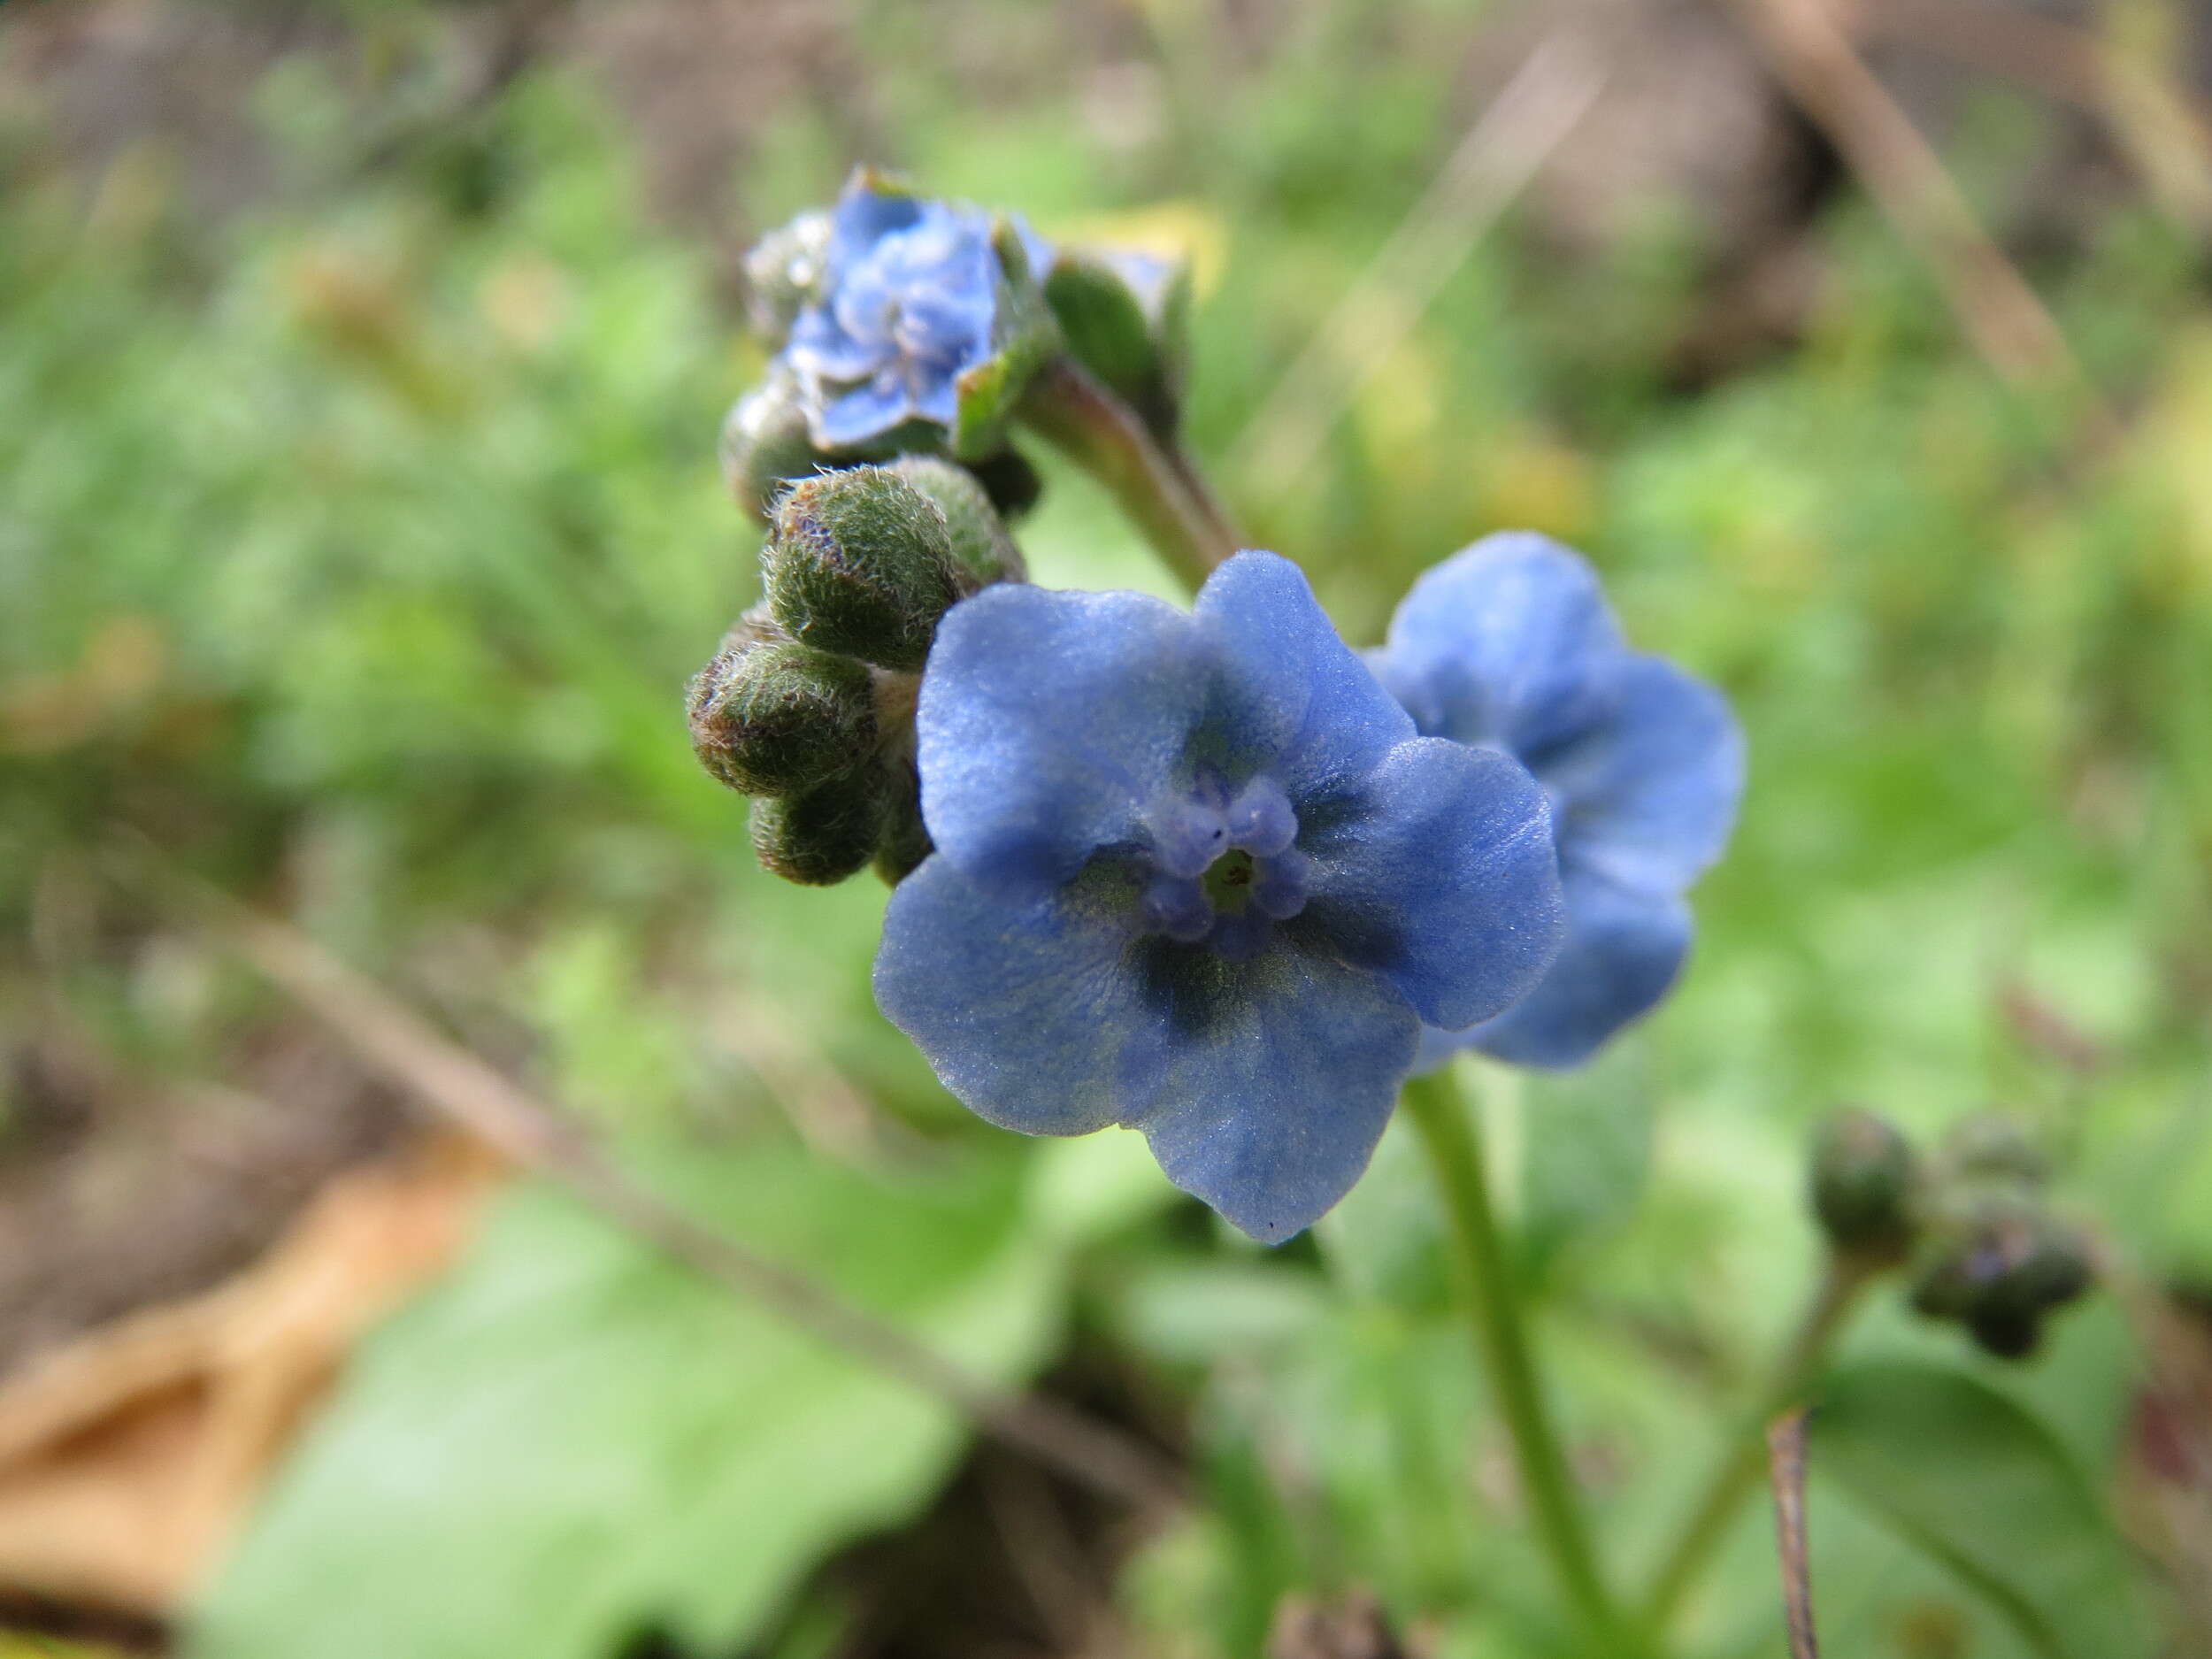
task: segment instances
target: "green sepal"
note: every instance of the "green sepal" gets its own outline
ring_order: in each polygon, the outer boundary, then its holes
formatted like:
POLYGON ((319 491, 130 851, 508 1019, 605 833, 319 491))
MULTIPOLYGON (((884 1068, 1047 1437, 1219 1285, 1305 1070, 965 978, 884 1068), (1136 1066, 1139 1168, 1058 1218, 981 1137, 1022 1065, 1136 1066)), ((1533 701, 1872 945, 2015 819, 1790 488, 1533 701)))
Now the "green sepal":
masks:
POLYGON ((1071 356, 1133 408, 1158 436, 1172 437, 1179 419, 1188 369, 1191 280, 1189 263, 1108 249, 1074 246, 1060 248, 1041 287, 1071 356))
POLYGON ((779 498, 772 512, 772 534, 763 553, 764 583, 771 611, 792 638, 818 649, 908 672, 923 667, 939 617, 960 596, 962 585, 946 516, 931 498, 888 467, 866 465, 801 480, 779 498))
POLYGON ((954 558, 972 587, 1027 580, 1025 562, 983 484, 964 466, 935 456, 909 455, 893 463, 890 469, 931 499, 945 518, 954 558))
POLYGON ((793 795, 864 763, 873 754, 878 729, 872 673, 865 664, 789 641, 761 641, 742 623, 691 684, 687 713, 695 751, 709 772, 732 787, 755 795, 793 795))
POLYGON ((957 377, 956 418, 949 436, 949 451, 956 459, 979 461, 1005 449, 1007 427, 1019 402, 1038 372, 1064 349, 1060 330, 1041 287, 1041 273, 1032 272, 1021 237, 1010 220, 1001 214, 993 220, 992 246, 997 257, 996 299, 992 356, 957 377))
POLYGON ((827 886, 846 879, 871 864, 884 834, 889 787, 882 768, 871 764, 829 780, 803 793, 787 797, 756 797, 749 823, 754 851, 764 867, 783 879, 803 885, 827 886))
POLYGON ((740 397, 730 408, 721 430, 718 451, 726 483, 741 508, 765 524, 772 503, 790 481, 820 471, 824 460, 811 444, 806 417, 793 378, 780 365, 772 366, 768 379, 740 397))

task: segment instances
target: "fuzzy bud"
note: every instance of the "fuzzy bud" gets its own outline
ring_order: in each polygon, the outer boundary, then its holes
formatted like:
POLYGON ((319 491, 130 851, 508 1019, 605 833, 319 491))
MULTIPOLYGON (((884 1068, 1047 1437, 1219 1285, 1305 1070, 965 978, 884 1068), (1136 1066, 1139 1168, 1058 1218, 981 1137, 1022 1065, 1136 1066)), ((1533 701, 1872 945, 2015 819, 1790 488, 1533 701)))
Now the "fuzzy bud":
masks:
POLYGON ((1909 1251, 1916 1231, 1919 1174, 1914 1153, 1901 1133, 1885 1118, 1860 1109, 1836 1113, 1822 1129, 1812 1156, 1809 1185, 1811 1207, 1832 1247, 1839 1253, 1886 1263, 1900 1260, 1909 1251))
POLYGON ((918 775, 910 762, 890 767, 891 783, 887 796, 885 829, 873 867, 887 885, 896 886, 935 849, 921 817, 918 775))
POLYGON ((953 556, 971 588, 1001 581, 1026 580, 1023 557, 1006 529, 984 486, 967 468, 938 457, 908 454, 891 465, 889 469, 929 498, 945 517, 953 556))
POLYGON ((718 449, 726 484, 743 511, 765 523, 772 502, 790 480, 816 473, 824 464, 810 442, 807 419, 793 382, 787 374, 772 372, 768 380, 740 398, 729 410, 722 428, 718 449))
POLYGON ((829 213, 818 210, 805 212, 763 237, 747 254, 742 265, 747 286, 748 318, 757 335, 772 349, 781 347, 800 311, 818 298, 824 277, 833 227, 829 213))
POLYGON ((756 854, 764 866, 783 879, 804 885, 825 886, 841 882, 870 864, 882 838, 886 817, 886 782, 879 768, 867 766, 834 777, 799 795, 785 798, 757 797, 753 803, 749 832, 756 854))
POLYGON ((1190 285, 1188 264, 1129 249, 1062 247, 1043 280, 1044 293, 1072 356, 1139 413, 1154 432, 1171 436, 1178 419, 1187 368, 1190 285))
POLYGON ((871 673, 864 664, 790 641, 761 641, 741 623, 690 686, 688 715, 695 751, 710 772, 733 788, 763 796, 791 795, 852 768, 872 753, 877 732, 871 673))
POLYGON ((947 517, 929 497, 887 467, 864 466, 802 480, 779 498, 773 510, 771 537, 762 557, 769 605, 777 620, 795 640, 898 671, 918 672, 926 659, 940 616, 960 596, 961 586, 947 517))

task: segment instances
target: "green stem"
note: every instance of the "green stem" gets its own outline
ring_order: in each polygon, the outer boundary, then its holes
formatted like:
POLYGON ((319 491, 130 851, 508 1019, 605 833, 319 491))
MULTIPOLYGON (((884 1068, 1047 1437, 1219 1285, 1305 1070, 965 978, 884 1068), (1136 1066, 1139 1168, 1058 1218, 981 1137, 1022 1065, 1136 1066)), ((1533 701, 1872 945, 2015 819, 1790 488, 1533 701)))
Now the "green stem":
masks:
POLYGON ((1755 1410, 1732 1434, 1723 1457, 1712 1471, 1686 1525, 1655 1576, 1643 1609, 1652 1628, 1664 1628, 1710 1562, 1744 1503, 1764 1484, 1767 1460, 1765 1425, 1778 1412, 1799 1401, 1818 1374, 1829 1349, 1864 1288, 1879 1271, 1878 1266, 1831 1252, 1813 1295, 1775 1363, 1755 1410))
POLYGON ((1625 1624, 1602 1578, 1567 1463, 1544 1402, 1491 1197, 1479 1130, 1448 1068, 1408 1080, 1402 1101, 1425 1147, 1446 1201, 1476 1348, 1510 1437, 1522 1485, 1532 1512, 1539 1537, 1566 1594, 1601 1654, 1618 1655, 1640 1650, 1642 1644, 1625 1624))
POLYGON ((1073 360, 1062 357, 1040 371, 1023 397, 1021 419, 1099 479, 1175 573, 1194 592, 1214 567, 1239 549, 1240 542, 1222 511, 1184 456, 1163 445, 1133 411, 1073 360))

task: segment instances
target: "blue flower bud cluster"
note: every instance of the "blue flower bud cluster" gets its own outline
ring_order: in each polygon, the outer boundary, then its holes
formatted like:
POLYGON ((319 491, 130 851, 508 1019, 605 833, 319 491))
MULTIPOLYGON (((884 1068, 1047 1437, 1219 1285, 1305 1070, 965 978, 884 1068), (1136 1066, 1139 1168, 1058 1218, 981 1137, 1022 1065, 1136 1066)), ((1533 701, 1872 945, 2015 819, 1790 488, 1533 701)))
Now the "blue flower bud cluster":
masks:
POLYGON ((1217 565, 1188 612, 1138 594, 1054 591, 1030 584, 984 486, 1039 388, 1079 375, 1089 411, 1118 403, 1130 430, 1171 442, 1182 387, 1187 283, 1169 267, 1119 250, 1050 250, 1016 219, 917 196, 864 173, 829 212, 802 217, 754 255, 756 319, 780 346, 767 384, 733 413, 724 456, 741 494, 765 488, 772 528, 765 569, 778 646, 862 664, 860 679, 805 658, 764 658, 782 679, 767 687, 710 671, 694 703, 694 736, 718 776, 757 794, 833 754, 858 776, 887 757, 910 781, 904 820, 801 822, 808 788, 772 795, 766 861, 801 879, 837 879, 872 857, 895 883, 873 972, 875 998, 956 1095, 987 1121, 1030 1134, 1082 1134, 1117 1125, 1143 1133, 1168 1178, 1256 1239, 1279 1242, 1314 1223, 1361 1175, 1407 1077, 1469 1046, 1517 1064, 1574 1066, 1659 1002, 1678 974, 1693 934, 1686 893, 1725 843, 1744 780, 1741 734, 1719 693, 1663 660, 1630 649, 1588 564, 1540 535, 1493 535, 1431 569, 1401 603, 1382 648, 1362 656, 1340 640, 1294 564, 1246 550, 1217 565), (941 457, 932 489, 913 488, 914 450, 941 457), (906 451, 896 467, 820 472, 906 451))

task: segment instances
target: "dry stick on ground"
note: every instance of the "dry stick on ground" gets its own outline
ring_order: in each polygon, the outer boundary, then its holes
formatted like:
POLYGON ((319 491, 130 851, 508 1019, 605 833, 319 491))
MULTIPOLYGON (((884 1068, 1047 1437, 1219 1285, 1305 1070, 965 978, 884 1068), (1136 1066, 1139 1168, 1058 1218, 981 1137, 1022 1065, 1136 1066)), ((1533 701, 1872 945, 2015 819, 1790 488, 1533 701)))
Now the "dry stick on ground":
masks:
POLYGON ((2005 383, 2024 391, 2068 387, 2082 400, 2093 436, 2100 447, 2118 432, 2118 424, 2088 379, 2047 308, 1981 225, 1935 151, 1859 56, 1823 0, 1734 0, 1752 35, 1792 95, 1840 151, 1887 218, 1931 266, 1969 340, 2005 383))
MULTIPOLYGON (((944 1402, 985 1432, 1104 1494, 1146 1509, 1174 1507, 1185 1501, 1181 1483, 1156 1455, 1122 1432, 1046 1396, 1015 1396, 966 1371, 900 1330, 849 1304, 818 1283, 687 1216, 626 1173, 584 1125, 562 1110, 533 1096, 289 925, 263 915, 183 875, 164 862, 152 870, 163 890, 190 908, 209 931, 326 1024, 367 1063, 513 1161, 561 1183, 634 1234, 864 1363, 944 1402)), ((142 851, 130 861, 135 872, 148 870, 142 851)))
POLYGON ((1778 1555, 1783 1582, 1786 1624, 1792 1659, 1819 1659, 1812 1605, 1805 1508, 1806 1409, 1799 1408, 1778 1416, 1769 1426, 1770 1475, 1774 1494, 1778 1555))
POLYGON ((1437 177, 1329 316, 1246 426, 1227 457, 1226 476, 1282 482, 1300 476, 1326 440, 1329 430, 1368 375, 1409 335, 1451 275, 1596 101, 1607 73, 1583 40, 1562 35, 1540 43, 1448 159, 1437 177))

